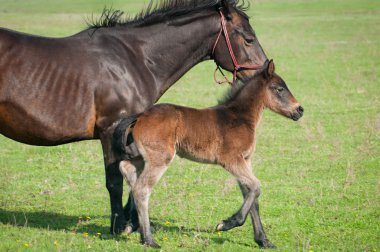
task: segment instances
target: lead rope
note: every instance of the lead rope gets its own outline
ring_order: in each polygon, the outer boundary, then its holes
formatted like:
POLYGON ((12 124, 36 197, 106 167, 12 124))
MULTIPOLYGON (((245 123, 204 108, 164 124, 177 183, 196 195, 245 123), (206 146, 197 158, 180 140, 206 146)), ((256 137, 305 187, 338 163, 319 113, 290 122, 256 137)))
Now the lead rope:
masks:
POLYGON ((214 80, 217 84, 222 85, 220 84, 229 83, 227 84, 233 85, 233 82, 229 80, 225 74, 223 72, 219 65, 216 65, 216 67, 214 71, 214 80), (219 69, 220 74, 221 73, 225 80, 219 81, 221 80, 217 80, 216 75, 216 74, 219 69))

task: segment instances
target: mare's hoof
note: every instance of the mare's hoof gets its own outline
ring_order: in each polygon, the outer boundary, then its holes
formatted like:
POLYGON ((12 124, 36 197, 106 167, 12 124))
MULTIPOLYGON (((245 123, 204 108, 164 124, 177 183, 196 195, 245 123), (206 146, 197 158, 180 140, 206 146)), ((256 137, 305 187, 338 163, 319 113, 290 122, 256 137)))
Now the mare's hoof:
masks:
POLYGON ((123 233, 125 228, 127 224, 123 216, 120 217, 116 212, 113 217, 111 214, 111 221, 110 234, 114 235, 118 235, 123 233))
POLYGON ((127 234, 128 235, 134 232, 139 230, 139 226, 137 225, 133 225, 132 223, 128 223, 123 231, 123 234, 127 234))
POLYGON ((124 233, 126 228, 125 225, 123 226, 121 226, 117 228, 115 227, 116 228, 112 227, 110 230, 110 234, 113 235, 119 235, 124 233))
POLYGON ((123 234, 129 235, 134 232, 133 227, 130 225, 126 225, 128 226, 124 229, 123 234))
POLYGON ((259 242, 257 242, 260 248, 263 249, 274 249, 278 248, 267 239, 264 240, 259 242))

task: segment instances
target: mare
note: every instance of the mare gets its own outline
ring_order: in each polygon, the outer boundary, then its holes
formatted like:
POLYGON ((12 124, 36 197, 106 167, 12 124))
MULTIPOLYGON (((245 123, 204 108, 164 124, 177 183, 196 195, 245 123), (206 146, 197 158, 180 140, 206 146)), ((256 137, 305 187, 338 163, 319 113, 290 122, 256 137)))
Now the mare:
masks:
POLYGON ((255 145, 255 135, 257 126, 264 108, 268 108, 277 113, 297 121, 303 114, 303 109, 291 93, 284 82, 274 71, 274 61, 267 61, 263 68, 256 75, 234 90, 224 102, 214 107, 203 109, 198 109, 167 104, 160 104, 155 106, 143 113, 124 120, 132 122, 127 124, 122 123, 116 128, 113 142, 115 150, 129 156, 124 161, 120 162, 120 170, 131 189, 137 207, 142 243, 152 247, 160 247, 154 240, 151 232, 148 211, 148 200, 153 187, 158 181, 174 158, 175 154, 188 159, 204 163, 219 164, 237 179, 244 198, 243 204, 239 210, 229 218, 217 225, 217 231, 224 231, 243 225, 249 212, 251 213, 255 241, 261 248, 273 248, 274 246, 267 238, 260 219, 258 198, 260 194, 260 182, 253 174, 251 167, 251 160, 255 145), (128 153, 131 148, 125 148, 133 144, 139 155, 128 153))
POLYGON ((99 139, 102 145, 105 166, 106 184, 110 196, 111 210, 111 233, 119 233, 125 230, 128 222, 136 230, 138 224, 136 211, 130 198, 124 210, 122 205, 123 179, 118 167, 120 159, 112 150, 111 144, 113 131, 119 120, 133 114, 142 112, 153 105, 161 95, 192 67, 202 61, 212 59, 223 68, 229 71, 234 71, 239 79, 253 75, 255 70, 236 66, 236 62, 247 65, 264 64, 266 57, 245 12, 247 6, 237 0, 161 0, 154 5, 152 1, 147 8, 133 18, 126 19, 122 18, 122 12, 105 10, 100 19, 92 23, 90 27, 72 36, 61 38, 53 38, 31 35, 0 28, 0 134, 22 143, 41 146, 53 146, 82 140, 99 139), (226 33, 221 33, 222 19, 225 23, 226 33), (235 57, 230 56, 231 46, 235 57), (226 41, 229 36, 230 46, 226 41))

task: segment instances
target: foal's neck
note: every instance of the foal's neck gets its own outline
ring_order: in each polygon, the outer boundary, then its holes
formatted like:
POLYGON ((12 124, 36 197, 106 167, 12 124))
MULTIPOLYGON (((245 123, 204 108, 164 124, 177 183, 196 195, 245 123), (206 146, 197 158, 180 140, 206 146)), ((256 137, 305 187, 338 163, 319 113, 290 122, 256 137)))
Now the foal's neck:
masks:
POLYGON ((261 118, 262 113, 265 108, 263 98, 264 100, 264 90, 261 84, 255 83, 250 83, 243 87, 242 87, 240 91, 236 94, 234 98, 227 102, 226 108, 232 111, 236 116, 236 117, 244 119, 245 122, 249 124, 252 129, 255 130, 261 118))

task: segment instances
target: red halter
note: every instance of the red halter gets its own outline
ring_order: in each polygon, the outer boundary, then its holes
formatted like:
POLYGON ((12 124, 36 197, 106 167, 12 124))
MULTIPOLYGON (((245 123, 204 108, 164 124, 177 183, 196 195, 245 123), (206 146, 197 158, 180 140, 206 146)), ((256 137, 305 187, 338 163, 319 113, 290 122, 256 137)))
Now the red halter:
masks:
POLYGON ((214 72, 214 79, 216 83, 220 84, 224 83, 228 83, 232 85, 236 80, 237 76, 237 72, 242 69, 251 69, 255 70, 259 69, 263 66, 258 64, 252 65, 242 65, 238 64, 234 53, 231 44, 228 34, 226 26, 226 23, 224 15, 221 9, 219 11, 221 18, 221 28, 216 41, 213 47, 212 54, 213 56, 217 44, 219 40, 222 33, 223 32, 229 51, 231 58, 233 62, 234 68, 233 78, 233 82, 229 81, 227 78, 221 70, 219 65, 217 63, 217 66, 214 72), (220 81, 216 80, 216 71, 219 70, 222 74, 225 79, 225 81, 220 81))

